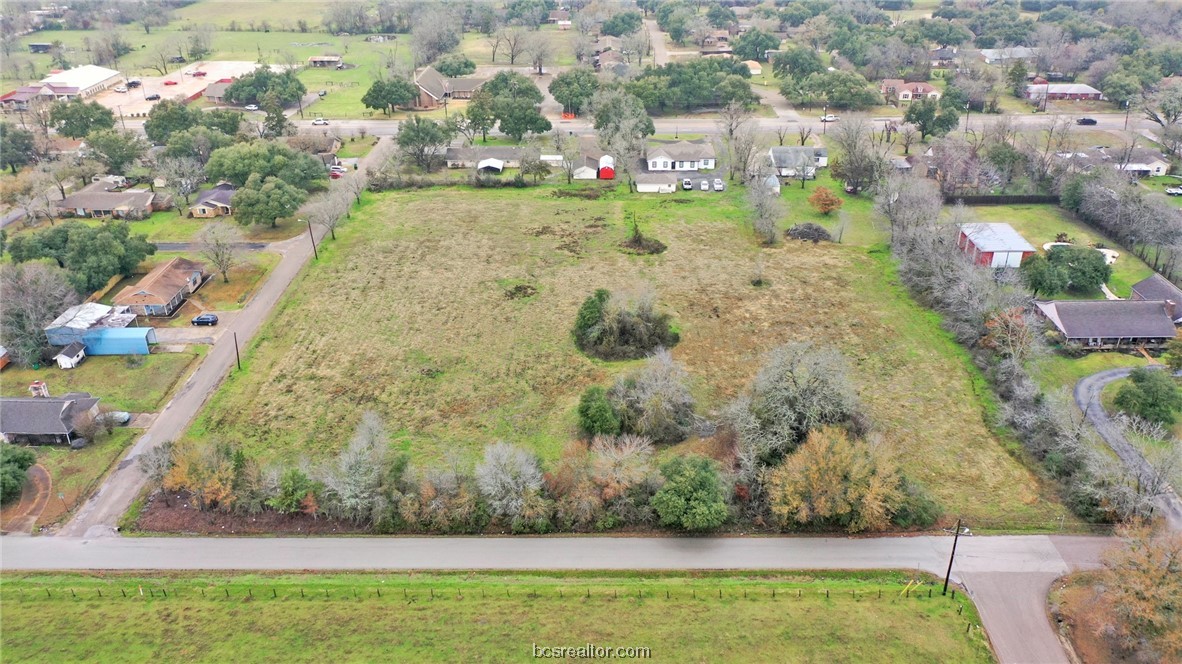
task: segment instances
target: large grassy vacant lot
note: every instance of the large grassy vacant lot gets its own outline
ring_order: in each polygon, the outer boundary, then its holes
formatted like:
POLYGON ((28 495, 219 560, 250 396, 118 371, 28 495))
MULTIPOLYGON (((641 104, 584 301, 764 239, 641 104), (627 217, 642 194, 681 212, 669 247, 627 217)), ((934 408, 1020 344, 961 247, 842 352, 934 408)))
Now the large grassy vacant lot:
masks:
POLYGON ((905 577, 891 573, 784 575, 777 573, 742 575, 557 575, 542 573, 505 575, 484 574, 203 577, 171 578, 52 576, 7 577, 1 593, 5 626, 0 641, 6 662, 87 661, 437 661, 496 662, 533 660, 533 646, 595 645, 650 648, 651 661, 934 662, 993 662, 974 608, 965 598, 927 597, 928 585, 904 597, 905 577))
MULTIPOLYGON (((960 349, 939 329, 939 320, 905 297, 883 252, 856 247, 791 243, 760 251, 747 230, 741 194, 685 192, 655 198, 615 193, 598 200, 558 199, 546 187, 527 190, 440 189, 373 196, 292 288, 244 358, 245 372, 230 376, 196 423, 191 437, 237 441, 261 458, 318 458, 341 448, 364 409, 374 409, 385 418, 399 445, 417 461, 436 462, 452 453, 471 462, 491 442, 507 439, 552 460, 576 433, 574 409, 580 394, 590 384, 605 384, 631 365, 591 361, 576 350, 568 334, 580 302, 598 287, 620 290, 646 285, 655 289, 662 307, 673 314, 683 339, 673 354, 689 368, 702 413, 711 418, 750 382, 768 350, 791 340, 836 345, 852 359, 861 394, 876 425, 900 455, 907 473, 928 486, 948 511, 993 523, 1046 525, 1063 511, 985 424, 985 386, 960 349), (619 252, 627 212, 635 212, 647 232, 670 245, 660 256, 638 257, 619 252), (522 284, 538 289, 532 297, 512 300, 506 292, 522 284), (749 285, 758 263, 772 285, 758 289, 749 285)), ((713 440, 691 440, 679 448, 717 453, 713 440)))

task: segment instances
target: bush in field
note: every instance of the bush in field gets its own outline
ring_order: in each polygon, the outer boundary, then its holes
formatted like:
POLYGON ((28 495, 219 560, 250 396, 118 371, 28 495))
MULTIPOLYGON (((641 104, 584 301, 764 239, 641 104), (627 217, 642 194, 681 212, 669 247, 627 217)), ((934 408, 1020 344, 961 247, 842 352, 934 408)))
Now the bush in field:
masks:
POLYGON ((728 512, 722 480, 716 464, 713 460, 700 456, 678 456, 663 464, 660 470, 666 482, 650 501, 659 516, 661 525, 691 531, 709 531, 721 526, 727 520, 728 512))
POLYGON ((36 463, 35 453, 30 449, 18 447, 7 443, 0 443, 0 503, 5 503, 20 496, 25 481, 27 469, 36 463))
POLYGON ((902 498, 900 490, 901 482, 897 468, 880 449, 850 438, 845 431, 831 426, 810 432, 805 443, 787 457, 781 465, 766 472, 763 479, 771 510, 780 528, 806 525, 843 527, 850 532, 885 529, 891 522, 891 517, 902 498))
POLYGON ((510 521, 527 516, 531 507, 529 503, 531 494, 539 494, 542 484, 542 475, 535 457, 524 449, 502 442, 486 447, 483 460, 475 467, 476 482, 481 494, 488 502, 492 515, 510 521))
POLYGON ((549 494, 555 497, 554 521, 558 528, 587 531, 603 518, 604 508, 602 493, 595 480, 595 461, 585 441, 573 441, 566 446, 561 457, 549 473, 545 473, 545 485, 549 494))
POLYGON ((826 187, 817 187, 814 192, 809 196, 808 201, 811 206, 820 213, 824 215, 828 215, 832 212, 841 208, 845 201, 826 187))
POLYGON ((615 435, 620 433, 621 423, 604 389, 598 386, 592 386, 585 391, 581 397, 578 409, 579 426, 581 431, 591 436, 602 435, 615 435))
POLYGON ((372 522, 375 513, 387 507, 383 493, 389 436, 377 414, 368 410, 363 416, 349 444, 324 471, 322 479, 327 499, 326 510, 330 515, 357 523, 372 522))
POLYGON ((642 367, 619 378, 607 395, 614 413, 619 416, 620 431, 641 435, 657 443, 677 443, 689 436, 694 423, 694 400, 688 388, 689 377, 683 366, 676 362, 668 350, 661 348, 647 359, 642 367))
POLYGON ((671 347, 679 341, 678 334, 670 328, 670 315, 656 312, 655 297, 651 291, 642 291, 634 294, 622 295, 599 289, 580 306, 573 332, 578 348, 591 355, 606 360, 637 359, 660 347, 671 347))

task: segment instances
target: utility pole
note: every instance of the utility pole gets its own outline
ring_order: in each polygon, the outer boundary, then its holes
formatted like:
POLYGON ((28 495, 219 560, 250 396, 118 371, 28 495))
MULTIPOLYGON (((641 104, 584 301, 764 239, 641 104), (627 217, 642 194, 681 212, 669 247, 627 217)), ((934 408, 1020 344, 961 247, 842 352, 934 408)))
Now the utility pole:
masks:
POLYGON ((237 370, 241 371, 241 364, 239 350, 238 342, 236 332, 233 332, 233 336, 237 366, 237 370))
POLYGON ((965 105, 966 114, 965 121, 964 131, 962 135, 967 137, 967 132, 969 128, 969 121, 971 117, 971 102, 967 102, 965 105))
POLYGON ((315 259, 318 260, 318 252, 315 241, 310 221, 310 219, 305 220, 307 223, 310 241, 312 245, 313 250, 315 259))
POLYGON ((954 541, 946 574, 942 595, 947 595, 948 587, 959 535, 961 531, 961 519, 958 519, 954 536, 954 541))
POLYGON ((1128 131, 1128 126, 1130 111, 1130 100, 1127 98, 1125 102, 1126 112, 1124 124, 1124 131, 1128 131))

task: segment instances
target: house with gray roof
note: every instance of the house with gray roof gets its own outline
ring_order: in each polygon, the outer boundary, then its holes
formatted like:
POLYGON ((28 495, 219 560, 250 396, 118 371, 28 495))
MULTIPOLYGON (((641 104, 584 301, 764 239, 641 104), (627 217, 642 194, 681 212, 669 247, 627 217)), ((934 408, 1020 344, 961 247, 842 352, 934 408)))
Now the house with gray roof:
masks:
POLYGON ((826 167, 828 163, 828 152, 827 148, 803 146, 778 146, 769 149, 769 160, 776 174, 781 177, 796 178, 803 174, 805 178, 812 179, 816 177, 816 172, 818 168, 826 167))
POLYGON ((199 194, 194 204, 189 207, 189 216, 197 218, 211 218, 231 215, 233 211, 231 201, 237 189, 230 183, 220 183, 214 187, 199 194))
POLYGON ((126 219, 143 219, 149 216, 155 211, 169 209, 172 205, 172 197, 167 194, 138 189, 120 189, 111 182, 99 181, 90 184, 76 192, 69 195, 57 203, 59 216, 96 217, 108 217, 126 219))
POLYGON ((486 79, 468 77, 450 78, 443 75, 432 67, 428 66, 415 74, 414 83, 419 90, 419 95, 415 102, 415 108, 421 110, 427 110, 444 106, 449 99, 471 99, 472 95, 484 85, 486 79))
POLYGON ((66 394, 61 397, 0 397, 0 439, 7 443, 40 444, 71 444, 77 437, 75 432, 82 418, 98 416, 99 399, 84 392, 66 394))
POLYGON ((695 171, 712 169, 716 168, 716 153, 713 144, 708 141, 690 141, 683 140, 673 143, 665 143, 648 147, 645 161, 648 170, 653 172, 666 171, 695 171))
POLYGON ((1155 274, 1132 286, 1131 300, 1140 301, 1165 301, 1170 309, 1169 313, 1176 324, 1182 324, 1182 289, 1159 274, 1155 274))
POLYGON ((1149 348, 1161 348, 1176 335, 1175 325, 1165 301, 1112 300, 1040 301, 1035 303, 1038 310, 1056 329, 1068 343, 1089 350, 1101 350, 1142 347, 1149 348))

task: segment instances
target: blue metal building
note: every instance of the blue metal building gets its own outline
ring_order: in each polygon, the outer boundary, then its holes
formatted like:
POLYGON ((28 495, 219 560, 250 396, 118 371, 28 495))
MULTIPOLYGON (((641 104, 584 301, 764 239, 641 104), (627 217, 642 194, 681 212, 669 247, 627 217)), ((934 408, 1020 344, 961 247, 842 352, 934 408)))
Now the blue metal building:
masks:
POLYGON ((157 343, 154 327, 131 327, 129 328, 99 328, 88 331, 81 339, 86 348, 86 353, 93 356, 104 355, 146 355, 150 353, 149 345, 157 343))

